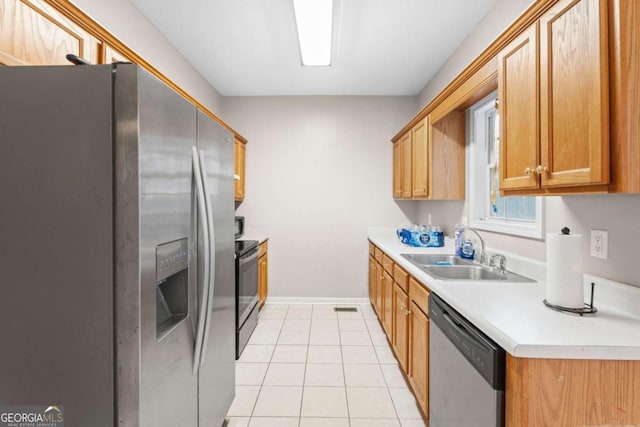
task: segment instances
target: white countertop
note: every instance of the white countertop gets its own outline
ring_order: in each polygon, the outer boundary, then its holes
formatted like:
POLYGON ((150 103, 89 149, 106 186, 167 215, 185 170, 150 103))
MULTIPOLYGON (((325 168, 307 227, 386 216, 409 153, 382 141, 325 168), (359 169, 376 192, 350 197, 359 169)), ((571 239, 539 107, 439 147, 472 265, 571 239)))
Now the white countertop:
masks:
POLYGON ((542 302, 545 297, 545 286, 543 282, 527 283, 506 283, 483 281, 446 281, 435 279, 399 255, 410 253, 453 253, 453 242, 447 238, 444 248, 415 248, 399 243, 393 228, 369 227, 369 239, 414 277, 443 299, 513 356, 535 358, 640 360, 640 289, 585 275, 585 282, 596 281, 595 305, 598 310, 596 314, 582 317, 558 312, 547 308, 542 302))

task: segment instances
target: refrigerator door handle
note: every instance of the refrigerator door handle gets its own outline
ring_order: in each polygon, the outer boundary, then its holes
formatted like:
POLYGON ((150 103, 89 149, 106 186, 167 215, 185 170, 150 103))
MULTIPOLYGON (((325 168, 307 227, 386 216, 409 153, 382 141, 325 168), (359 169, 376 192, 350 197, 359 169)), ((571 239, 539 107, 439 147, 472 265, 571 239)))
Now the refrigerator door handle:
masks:
POLYGON ((204 363, 207 348, 207 344, 210 331, 210 326, 212 314, 214 290, 215 288, 215 263, 216 259, 215 248, 215 231, 213 219, 213 208, 211 204, 210 192, 208 190, 208 182, 204 154, 204 150, 199 150, 200 166, 203 179, 203 187, 205 195, 205 203, 207 214, 207 219, 210 237, 209 239, 210 251, 210 266, 209 271, 210 275, 208 284, 209 288, 208 295, 208 299, 206 307, 207 313, 205 322, 203 342, 200 359, 200 366, 204 363))
POLYGON ((202 233, 204 241, 203 248, 203 259, 205 260, 203 268, 203 278, 201 299, 198 302, 199 309, 194 351, 193 373, 194 375, 198 372, 200 365, 206 319, 209 306, 209 299, 210 265, 209 261, 210 255, 210 242, 209 235, 208 216, 206 210, 206 196, 203 183, 203 176, 201 172, 200 161, 196 147, 192 147, 192 154, 193 176, 195 180, 198 211, 198 217, 202 223, 202 233))

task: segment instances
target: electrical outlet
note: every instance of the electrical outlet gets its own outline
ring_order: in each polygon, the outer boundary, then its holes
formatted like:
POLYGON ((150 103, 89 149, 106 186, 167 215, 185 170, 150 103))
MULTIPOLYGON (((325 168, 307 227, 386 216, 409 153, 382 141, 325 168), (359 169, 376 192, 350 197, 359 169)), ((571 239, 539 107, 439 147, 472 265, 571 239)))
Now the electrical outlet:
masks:
POLYGON ((590 254, 591 256, 603 259, 608 259, 608 232, 605 230, 597 230, 591 229, 591 237, 590 254))

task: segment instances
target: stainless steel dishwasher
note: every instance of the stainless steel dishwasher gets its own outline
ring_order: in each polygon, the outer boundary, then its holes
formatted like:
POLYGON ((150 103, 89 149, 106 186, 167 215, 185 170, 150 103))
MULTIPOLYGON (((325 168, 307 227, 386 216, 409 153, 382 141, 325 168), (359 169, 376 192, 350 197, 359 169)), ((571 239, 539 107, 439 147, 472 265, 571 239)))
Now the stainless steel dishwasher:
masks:
POLYGON ((504 427, 504 417, 505 351, 493 341, 436 295, 431 292, 429 304, 430 330, 429 337, 429 414, 430 427, 504 427))

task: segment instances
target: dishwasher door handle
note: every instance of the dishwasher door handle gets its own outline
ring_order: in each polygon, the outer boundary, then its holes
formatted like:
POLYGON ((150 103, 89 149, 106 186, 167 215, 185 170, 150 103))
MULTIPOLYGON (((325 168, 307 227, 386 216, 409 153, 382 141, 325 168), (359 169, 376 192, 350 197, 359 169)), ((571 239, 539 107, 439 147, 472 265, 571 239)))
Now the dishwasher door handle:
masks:
POLYGON ((460 334, 464 336, 466 340, 476 343, 484 347, 483 343, 478 340, 470 333, 468 331, 463 324, 457 322, 450 316, 448 312, 442 310, 442 316, 449 325, 457 330, 460 334))

